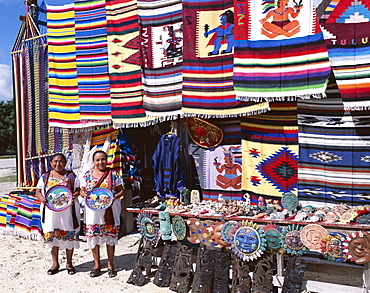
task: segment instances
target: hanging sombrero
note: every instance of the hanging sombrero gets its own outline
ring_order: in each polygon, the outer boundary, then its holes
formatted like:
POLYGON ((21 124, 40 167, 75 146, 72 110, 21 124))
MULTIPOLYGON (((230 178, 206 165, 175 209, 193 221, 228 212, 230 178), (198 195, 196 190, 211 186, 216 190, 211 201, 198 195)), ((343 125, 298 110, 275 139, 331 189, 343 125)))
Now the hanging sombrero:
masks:
POLYGON ((194 117, 186 117, 186 123, 188 132, 191 139, 198 145, 205 148, 212 148, 218 146, 221 142, 223 138, 223 134, 222 130, 213 124, 202 119, 194 117))

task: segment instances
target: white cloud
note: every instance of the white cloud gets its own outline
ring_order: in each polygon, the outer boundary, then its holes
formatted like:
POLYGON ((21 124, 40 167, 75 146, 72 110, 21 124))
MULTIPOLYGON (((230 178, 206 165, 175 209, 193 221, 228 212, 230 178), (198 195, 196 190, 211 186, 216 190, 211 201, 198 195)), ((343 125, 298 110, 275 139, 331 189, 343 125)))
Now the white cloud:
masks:
POLYGON ((10 100, 13 98, 12 85, 12 71, 10 66, 5 64, 0 64, 0 100, 10 100))

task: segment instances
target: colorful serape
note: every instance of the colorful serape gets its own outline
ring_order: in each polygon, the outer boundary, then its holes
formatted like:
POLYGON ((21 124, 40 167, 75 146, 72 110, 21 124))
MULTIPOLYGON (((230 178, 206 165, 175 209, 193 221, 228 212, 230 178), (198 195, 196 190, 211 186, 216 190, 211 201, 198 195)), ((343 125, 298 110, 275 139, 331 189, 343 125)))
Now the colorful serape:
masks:
POLYGON ((101 147, 105 143, 107 136, 110 136, 112 140, 116 138, 118 136, 119 130, 112 127, 105 127, 103 128, 94 130, 92 133, 91 143, 91 147, 98 146, 100 145, 101 147))
POLYGON ((370 68, 369 64, 370 56, 370 2, 357 0, 333 0, 326 9, 320 21, 324 34, 335 78, 343 100, 345 110, 361 111, 370 109, 370 68))
POLYGON ((143 105, 143 93, 141 77, 141 66, 140 45, 141 39, 139 34, 139 30, 137 4, 136 0, 106 0, 108 53, 109 57, 109 72, 111 88, 112 119, 116 127, 129 127, 149 124, 143 105))
POLYGON ((293 100, 297 97, 304 98, 314 97, 318 98, 325 97, 325 91, 330 72, 330 67, 327 50, 318 23, 315 10, 311 1, 294 1, 295 7, 285 1, 263 0, 235 0, 235 7, 236 22, 235 35, 234 82, 234 86, 238 99, 248 101, 259 101, 263 100, 276 101, 293 100))
POLYGON ((75 12, 76 58, 77 71, 78 89, 80 108, 80 119, 83 121, 87 120, 96 122, 100 124, 111 122, 110 87, 108 72, 107 31, 105 0, 75 0, 74 6, 75 12))
POLYGON ((48 48, 49 66, 49 126, 54 127, 60 127, 71 128, 80 127, 80 111, 78 91, 76 60, 74 6, 73 3, 60 6, 55 6, 47 5, 48 48))
POLYGON ((33 195, 12 194, 7 195, 0 195, 0 233, 5 234, 23 237, 29 239, 38 240, 42 239, 42 234, 40 212, 40 204, 33 195))
POLYGON ((182 110, 186 116, 196 116, 204 118, 211 118, 234 117, 242 115, 255 114, 261 113, 268 109, 268 103, 237 102, 233 86, 233 61, 234 55, 233 51, 234 43, 234 15, 233 1, 229 0, 211 0, 207 1, 199 0, 183 0, 184 38, 184 48, 183 53, 184 57, 183 68, 183 91, 182 110))
POLYGON ((138 0, 138 12, 142 42, 143 70, 144 108, 147 114, 153 116, 164 116, 168 119, 176 119, 181 112, 182 91, 183 29, 181 0, 138 0))
POLYGON ((275 198, 283 196, 284 193, 289 192, 297 193, 298 159, 298 140, 297 109, 296 102, 270 102, 271 111, 264 114, 247 117, 242 118, 241 122, 243 159, 243 166, 242 189, 248 192, 251 196, 269 198, 275 198))
POLYGON ((370 117, 370 111, 356 111, 351 113, 344 110, 341 98, 329 98, 322 100, 299 101, 298 105, 299 141, 300 150, 299 159, 299 177, 298 182, 300 202, 317 206, 344 203, 351 205, 361 205, 366 203, 370 198, 370 117))

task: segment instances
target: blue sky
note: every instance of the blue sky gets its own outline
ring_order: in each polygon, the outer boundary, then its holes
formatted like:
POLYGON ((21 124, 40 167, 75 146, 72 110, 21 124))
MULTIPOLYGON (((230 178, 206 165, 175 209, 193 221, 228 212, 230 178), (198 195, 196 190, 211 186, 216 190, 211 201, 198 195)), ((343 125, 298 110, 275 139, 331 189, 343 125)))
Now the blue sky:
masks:
MULTIPOLYGON (((19 15, 25 15, 26 11, 26 7, 23 0, 0 0, 0 75, 0 100, 12 100, 12 88, 11 65, 11 56, 10 54, 22 22, 19 21, 19 15)), ((75 2, 72 0, 47 0, 46 3, 50 5, 60 5, 75 2)), ((313 0, 316 7, 322 0, 313 0)), ((42 0, 38 0, 39 6, 42 2, 42 0)))

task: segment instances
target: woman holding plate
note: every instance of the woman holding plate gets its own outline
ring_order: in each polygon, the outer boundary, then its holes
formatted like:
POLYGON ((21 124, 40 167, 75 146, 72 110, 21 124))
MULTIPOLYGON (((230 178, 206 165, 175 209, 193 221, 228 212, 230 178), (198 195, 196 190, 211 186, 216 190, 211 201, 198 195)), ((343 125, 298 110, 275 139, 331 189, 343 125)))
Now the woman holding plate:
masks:
POLYGON ((58 259, 59 249, 66 249, 66 267, 68 274, 72 275, 76 273, 72 264, 73 248, 79 248, 79 240, 80 206, 77 199, 80 189, 80 184, 78 179, 74 173, 65 169, 67 160, 63 154, 57 154, 52 157, 51 162, 52 170, 43 174, 39 179, 35 195, 41 203, 40 209, 42 216, 42 227, 46 244, 51 251, 52 259, 52 266, 46 273, 50 275, 56 274, 59 270, 59 261, 58 259))
POLYGON ((118 236, 120 224, 121 203, 120 199, 124 191, 122 180, 116 172, 107 167, 107 154, 103 151, 96 151, 93 155, 93 160, 94 166, 93 170, 87 171, 83 177, 81 184, 81 191, 80 195, 85 198, 85 232, 87 240, 87 245, 92 251, 94 266, 90 274, 91 277, 95 277, 101 274, 101 270, 102 266, 100 260, 100 245, 106 244, 107 248, 108 262, 108 276, 111 278, 116 276, 116 272, 114 266, 114 259, 115 247, 118 243, 118 236), (111 197, 110 202, 107 200, 109 193, 111 197))

